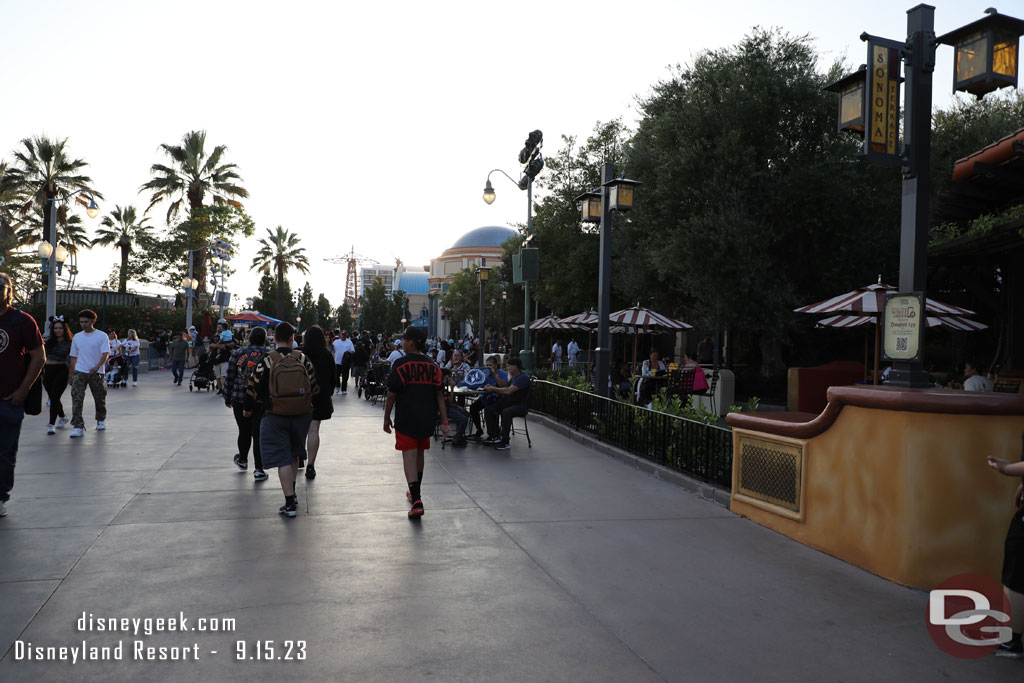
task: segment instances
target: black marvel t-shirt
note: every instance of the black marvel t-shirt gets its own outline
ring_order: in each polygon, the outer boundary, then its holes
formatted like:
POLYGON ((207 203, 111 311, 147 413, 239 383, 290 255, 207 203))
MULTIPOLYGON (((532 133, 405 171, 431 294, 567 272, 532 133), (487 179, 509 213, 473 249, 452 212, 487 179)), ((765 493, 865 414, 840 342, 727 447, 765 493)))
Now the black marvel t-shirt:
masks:
POLYGON ((419 354, 409 354, 395 361, 391 368, 387 383, 388 389, 396 394, 396 415, 394 423, 395 429, 402 434, 411 438, 421 439, 428 438, 433 435, 438 413, 437 393, 442 391, 442 373, 440 368, 426 356, 419 354))

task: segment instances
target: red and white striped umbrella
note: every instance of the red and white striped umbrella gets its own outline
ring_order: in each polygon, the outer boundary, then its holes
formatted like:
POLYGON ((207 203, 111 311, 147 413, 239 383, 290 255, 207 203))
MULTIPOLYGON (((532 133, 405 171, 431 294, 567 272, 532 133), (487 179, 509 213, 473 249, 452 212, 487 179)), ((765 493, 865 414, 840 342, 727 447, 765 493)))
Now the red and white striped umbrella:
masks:
MULTIPOLYGON (((880 314, 884 308, 885 293, 891 291, 897 291, 896 287, 884 283, 880 282, 813 304, 795 309, 795 312, 816 314, 837 313, 880 314)), ((930 298, 926 298, 926 313, 935 316, 969 316, 976 315, 974 311, 936 301, 930 298)))
POLYGON ((591 310, 574 315, 559 320, 563 323, 574 324, 586 326, 596 326, 599 321, 599 314, 591 310))
MULTIPOLYGON (((926 320, 928 328, 941 326, 960 331, 979 331, 989 328, 985 324, 958 316, 928 316, 926 320)), ((872 315, 837 315, 822 320, 817 323, 817 327, 849 328, 872 324, 876 324, 876 317, 872 315)))
MULTIPOLYGON (((531 331, 574 331, 587 330, 587 326, 569 323, 560 320, 555 316, 549 315, 530 322, 530 327, 531 331)), ((515 330, 522 330, 524 325, 520 324, 512 328, 515 330)))
POLYGON ((609 317, 610 322, 617 325, 644 330, 693 330, 692 326, 682 321, 676 320, 642 307, 638 305, 612 313, 609 317))

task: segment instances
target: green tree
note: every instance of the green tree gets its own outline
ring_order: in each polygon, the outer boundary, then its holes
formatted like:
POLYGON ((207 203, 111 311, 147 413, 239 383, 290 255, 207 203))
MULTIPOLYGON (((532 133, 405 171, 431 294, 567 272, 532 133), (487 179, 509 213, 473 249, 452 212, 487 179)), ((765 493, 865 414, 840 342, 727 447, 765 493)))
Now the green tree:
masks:
POLYGON ((317 323, 316 305, 313 296, 312 289, 307 281, 299 295, 298 314, 305 323, 305 328, 317 323))
POLYGON ((330 330, 333 326, 333 319, 331 314, 332 310, 331 306, 325 295, 322 292, 317 299, 316 308, 316 322, 325 330, 330 330))
MULTIPOLYGON (((89 191, 97 200, 104 197, 92 187, 92 179, 82 172, 88 164, 82 159, 74 159, 67 153, 67 139, 51 139, 44 136, 22 139, 20 147, 14 151, 15 165, 7 169, 5 180, 23 222, 32 218, 34 208, 42 217, 39 234, 41 241, 48 240, 47 228, 50 212, 56 202, 50 201, 79 190, 89 191)), ((66 226, 70 216, 68 202, 58 202, 56 219, 59 226, 66 226)), ((75 203, 83 205, 88 204, 81 194, 74 198, 75 203)))
POLYGON ((101 226, 91 244, 103 246, 115 245, 120 251, 121 261, 117 286, 120 293, 126 293, 129 270, 129 256, 135 247, 148 248, 152 242, 151 227, 144 216, 140 221, 135 206, 129 205, 123 208, 115 204, 115 209, 102 219, 101 226))
POLYGON ((297 235, 278 226, 275 230, 267 229, 268 237, 259 239, 260 248, 251 266, 269 273, 273 269, 277 279, 277 312, 285 312, 287 308, 284 296, 285 292, 285 279, 288 270, 293 268, 305 274, 309 272, 309 263, 303 248, 298 246, 300 239, 297 235))
POLYGON ((361 296, 359 305, 360 313, 360 329, 388 334, 394 331, 389 322, 391 315, 390 302, 382 279, 378 276, 374 278, 372 283, 366 288, 361 296))
MULTIPOLYGON (((347 302, 344 302, 337 310, 337 326, 343 329, 351 331, 354 326, 354 316, 351 308, 347 302)), ((371 329, 367 327, 366 329, 371 329)))
MULTIPOLYGON (((472 268, 466 268, 455 274, 447 292, 442 296, 441 303, 445 308, 453 330, 463 323, 469 323, 474 334, 478 336, 482 332, 479 328, 480 288, 476 271, 472 268)), ((498 277, 489 278, 485 287, 484 305, 486 318, 493 330, 498 327, 501 302, 501 275, 499 271, 498 277), (491 307, 490 300, 496 300, 496 305, 491 307)))
POLYGON ((395 290, 389 302, 388 313, 388 329, 392 331, 401 331, 405 328, 402 323, 402 319, 411 320, 411 314, 408 307, 408 298, 405 292, 401 290, 395 290))
POLYGON ((281 320, 294 320, 296 313, 294 298, 290 284, 286 278, 284 282, 284 293, 285 309, 278 316, 278 285, 276 277, 270 273, 264 273, 261 279, 257 296, 253 297, 253 308, 259 312, 281 320))
POLYGON ((753 336, 760 351, 760 370, 764 376, 779 377, 785 370, 783 351, 800 323, 792 308, 871 281, 878 273, 894 272, 899 231, 899 174, 894 168, 856 162, 853 140, 836 132, 834 97, 822 88, 843 71, 839 64, 822 74, 809 38, 756 29, 736 46, 700 54, 688 68, 677 68, 640 103, 641 121, 628 149, 625 174, 643 181, 639 210, 615 218, 615 279, 626 296, 693 323, 731 327, 753 336))
MULTIPOLYGON (((240 209, 242 205, 238 200, 249 197, 249 193, 241 184, 242 180, 238 172, 236 164, 223 162, 228 147, 218 144, 207 156, 206 147, 206 131, 190 131, 184 135, 180 145, 161 144, 161 148, 170 161, 170 165, 156 163, 149 169, 153 178, 140 189, 151 192, 146 214, 158 203, 165 200, 169 202, 166 218, 167 224, 172 224, 180 213, 183 205, 187 202, 189 219, 195 219, 204 207, 205 198, 209 194, 214 205, 230 205, 240 209)), ((199 291, 206 292, 205 247, 197 254, 196 275, 200 282, 199 291)), ((191 227, 199 227, 190 220, 184 224, 191 227)), ((200 246, 206 244, 200 240, 200 246)))

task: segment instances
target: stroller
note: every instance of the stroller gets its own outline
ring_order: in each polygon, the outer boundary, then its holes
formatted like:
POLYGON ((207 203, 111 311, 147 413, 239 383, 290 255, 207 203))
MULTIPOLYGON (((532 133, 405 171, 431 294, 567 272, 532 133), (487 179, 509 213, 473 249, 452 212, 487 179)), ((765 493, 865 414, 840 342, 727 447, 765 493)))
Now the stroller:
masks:
POLYGON ((105 382, 107 387, 112 388, 123 388, 127 386, 127 375, 126 360, 120 355, 116 355, 109 359, 107 363, 107 371, 105 374, 105 382))
POLYGON ((363 382, 363 395, 365 399, 375 405, 380 400, 387 394, 387 379, 390 367, 387 363, 371 363, 363 382))
POLYGON ((189 391, 197 390, 204 390, 211 391, 216 385, 216 375, 214 369, 214 364, 212 355, 205 351, 200 355, 197 368, 191 374, 189 382, 189 391))

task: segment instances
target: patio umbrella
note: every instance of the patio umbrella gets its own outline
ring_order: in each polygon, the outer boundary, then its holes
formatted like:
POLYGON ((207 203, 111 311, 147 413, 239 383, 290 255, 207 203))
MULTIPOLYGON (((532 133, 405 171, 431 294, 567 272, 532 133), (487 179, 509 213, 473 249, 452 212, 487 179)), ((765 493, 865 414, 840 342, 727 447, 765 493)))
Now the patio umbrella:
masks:
MULTIPOLYGON (((818 325, 832 327, 852 327, 871 323, 875 323, 875 355, 873 384, 878 384, 880 356, 880 320, 884 307, 885 294, 898 289, 882 282, 880 275, 877 283, 813 304, 795 309, 799 313, 847 313, 824 319, 818 325), (853 318, 864 319, 861 323, 853 318)), ((970 330, 985 329, 984 325, 967 320, 963 316, 975 316, 974 311, 940 302, 926 297, 925 308, 928 315, 927 326, 932 327, 940 325, 960 330, 970 330)))
POLYGON ((640 306, 638 302, 636 306, 613 313, 608 317, 611 323, 631 329, 634 333, 633 367, 636 367, 638 336, 641 331, 645 333, 686 330, 693 330, 692 326, 686 323, 660 314, 640 306))

